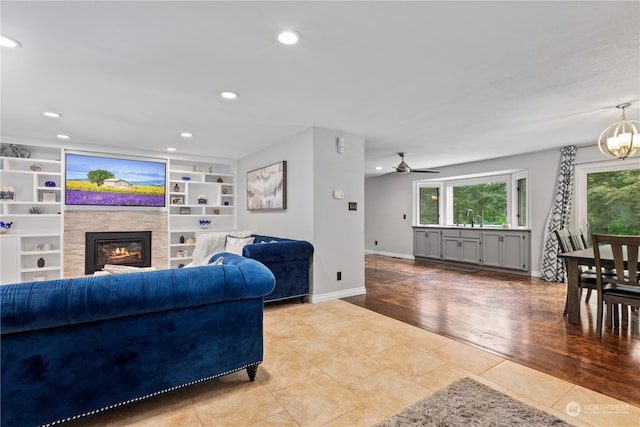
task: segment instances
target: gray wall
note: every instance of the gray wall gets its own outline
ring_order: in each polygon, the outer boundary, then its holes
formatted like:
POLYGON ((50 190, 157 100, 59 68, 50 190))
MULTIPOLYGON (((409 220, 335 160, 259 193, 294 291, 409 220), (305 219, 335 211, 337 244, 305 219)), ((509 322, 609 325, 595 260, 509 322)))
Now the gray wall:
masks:
MULTIPOLYGON (((369 252, 379 253, 413 259, 413 236, 412 232, 413 208, 413 181, 426 178, 422 175, 409 174, 405 175, 391 175, 365 179, 365 249, 369 252), (379 245, 373 245, 376 239, 379 245)), ((539 275, 545 224, 553 198, 560 157, 560 150, 550 150, 484 161, 439 168, 441 172, 438 177, 447 177, 513 169, 528 169, 529 173, 531 248, 532 259, 531 263, 533 275, 539 275)), ((590 149, 581 158, 594 158, 590 149)))
POLYGON ((322 251, 318 257, 314 259, 314 300, 335 298, 365 293, 364 280, 364 138, 341 134, 326 129, 314 128, 314 241, 322 251), (338 153, 336 147, 336 136, 344 137, 345 142, 344 153, 338 153), (334 199, 333 190, 341 190, 344 194, 344 199, 334 199), (348 210, 349 201, 357 203, 357 211, 348 210), (342 281, 337 281, 337 272, 342 272, 342 281))
POLYGON ((313 195, 310 190, 313 186, 313 130, 309 129, 304 132, 261 151, 252 154, 238 161, 237 166, 237 219, 238 229, 248 229, 258 234, 312 241, 314 236, 313 227, 313 195), (248 211, 246 197, 246 180, 247 172, 278 162, 283 160, 287 161, 287 209, 280 211, 248 211))
POLYGON ((238 229, 248 229, 256 233, 311 241, 315 249, 312 278, 311 301, 319 301, 364 293, 364 139, 321 128, 310 128, 302 133, 238 161, 237 215, 238 229), (246 172, 277 162, 287 160, 287 210, 270 212, 248 211, 246 207, 246 172), (336 137, 345 138, 345 153, 337 153, 336 146, 336 137), (333 198, 333 190, 342 190, 346 196, 340 201, 333 198), (357 202, 359 209, 354 212, 347 209, 349 201, 357 202), (336 280, 338 270, 342 273, 342 281, 336 280))

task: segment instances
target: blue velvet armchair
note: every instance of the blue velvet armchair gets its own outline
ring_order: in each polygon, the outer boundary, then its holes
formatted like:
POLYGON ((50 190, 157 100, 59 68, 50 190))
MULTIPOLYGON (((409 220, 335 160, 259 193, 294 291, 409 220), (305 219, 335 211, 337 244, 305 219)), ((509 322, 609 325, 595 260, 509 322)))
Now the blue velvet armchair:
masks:
POLYGON ((276 285, 273 292, 263 298, 266 302, 298 297, 302 300, 309 294, 310 282, 310 271, 314 249, 312 245, 306 241, 259 235, 254 235, 254 243, 244 246, 242 256, 260 261, 275 275, 276 285))

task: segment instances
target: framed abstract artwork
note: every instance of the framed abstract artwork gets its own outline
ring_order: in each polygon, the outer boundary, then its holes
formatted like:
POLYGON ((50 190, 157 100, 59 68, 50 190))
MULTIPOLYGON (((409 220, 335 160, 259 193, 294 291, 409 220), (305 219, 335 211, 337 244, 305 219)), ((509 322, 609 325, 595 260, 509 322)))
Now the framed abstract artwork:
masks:
POLYGON ((286 209, 287 200, 286 193, 286 171, 287 161, 283 161, 254 170, 247 173, 247 210, 282 210, 286 209))

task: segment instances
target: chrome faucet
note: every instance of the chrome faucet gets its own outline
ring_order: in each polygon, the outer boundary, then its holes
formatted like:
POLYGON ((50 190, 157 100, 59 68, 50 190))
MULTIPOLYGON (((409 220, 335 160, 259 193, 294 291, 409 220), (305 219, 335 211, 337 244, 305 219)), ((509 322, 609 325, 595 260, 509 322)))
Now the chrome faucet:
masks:
POLYGON ((471 227, 474 227, 475 222, 475 218, 474 213, 472 209, 468 209, 467 214, 466 212, 466 216, 468 219, 471 214, 471 227))

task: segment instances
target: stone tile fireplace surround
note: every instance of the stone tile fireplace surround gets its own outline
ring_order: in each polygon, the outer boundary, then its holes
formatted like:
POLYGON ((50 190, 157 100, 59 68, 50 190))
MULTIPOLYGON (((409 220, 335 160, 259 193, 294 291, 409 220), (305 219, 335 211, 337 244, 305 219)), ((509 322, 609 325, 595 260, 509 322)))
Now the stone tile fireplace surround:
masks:
POLYGON ((85 233, 103 231, 131 231, 148 230, 152 231, 152 266, 158 269, 168 268, 168 236, 167 211, 91 211, 66 211, 64 222, 64 277, 77 277, 85 275, 85 233))

